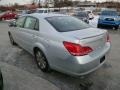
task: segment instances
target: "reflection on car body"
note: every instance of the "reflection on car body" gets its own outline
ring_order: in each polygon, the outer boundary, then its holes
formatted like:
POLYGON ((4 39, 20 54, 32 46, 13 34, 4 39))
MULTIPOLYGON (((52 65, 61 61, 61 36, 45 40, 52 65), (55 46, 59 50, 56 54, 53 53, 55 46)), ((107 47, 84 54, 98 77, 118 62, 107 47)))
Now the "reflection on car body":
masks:
POLYGON ((78 11, 80 12, 77 12, 73 15, 76 17, 82 20, 87 23, 89 23, 89 16, 87 12, 83 11, 78 11))

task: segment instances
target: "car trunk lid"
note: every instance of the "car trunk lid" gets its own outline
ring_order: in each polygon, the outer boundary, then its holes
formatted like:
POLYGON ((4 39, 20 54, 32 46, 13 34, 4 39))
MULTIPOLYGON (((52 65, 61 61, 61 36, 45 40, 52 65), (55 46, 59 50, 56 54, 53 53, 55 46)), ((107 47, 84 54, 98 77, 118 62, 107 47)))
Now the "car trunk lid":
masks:
POLYGON ((90 28, 86 29, 80 30, 69 32, 65 32, 62 34, 70 37, 73 37, 79 40, 80 42, 79 41, 80 45, 87 46, 91 47, 93 50, 100 48, 101 48, 105 45, 106 41, 106 31, 105 30, 101 30, 96 28, 90 28))

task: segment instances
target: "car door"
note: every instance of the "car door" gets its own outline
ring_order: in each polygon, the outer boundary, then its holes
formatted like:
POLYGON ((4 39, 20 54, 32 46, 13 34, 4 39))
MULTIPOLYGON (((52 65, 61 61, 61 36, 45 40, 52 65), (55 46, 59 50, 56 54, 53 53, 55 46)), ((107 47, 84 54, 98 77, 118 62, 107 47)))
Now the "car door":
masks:
POLYGON ((39 33, 39 20, 38 19, 34 17, 28 16, 25 21, 24 26, 24 28, 22 30, 21 35, 23 46, 26 50, 32 53, 32 50, 34 45, 37 40, 37 36, 39 33))
POLYGON ((23 27, 26 17, 20 17, 14 22, 16 26, 12 27, 10 31, 11 31, 13 37, 16 43, 21 46, 22 43, 21 32, 23 28, 23 27))

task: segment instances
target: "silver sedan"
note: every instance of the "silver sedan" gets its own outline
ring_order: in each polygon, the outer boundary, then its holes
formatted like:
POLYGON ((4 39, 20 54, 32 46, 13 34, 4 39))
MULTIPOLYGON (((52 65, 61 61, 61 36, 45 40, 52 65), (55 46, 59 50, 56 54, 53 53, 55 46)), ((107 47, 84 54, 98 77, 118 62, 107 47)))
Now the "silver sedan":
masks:
POLYGON ((93 28, 87 24, 80 20, 74 17, 66 15, 56 14, 28 14, 30 15, 25 15, 20 17, 15 21, 9 24, 10 28, 9 32, 8 32, 10 39, 10 40, 13 45, 17 44, 18 45, 32 54, 35 58, 35 60, 39 68, 44 72, 46 72, 52 69, 71 75, 77 76, 84 75, 96 70, 98 68, 104 64, 106 55, 108 52, 110 48, 110 43, 108 31, 95 28, 93 28))

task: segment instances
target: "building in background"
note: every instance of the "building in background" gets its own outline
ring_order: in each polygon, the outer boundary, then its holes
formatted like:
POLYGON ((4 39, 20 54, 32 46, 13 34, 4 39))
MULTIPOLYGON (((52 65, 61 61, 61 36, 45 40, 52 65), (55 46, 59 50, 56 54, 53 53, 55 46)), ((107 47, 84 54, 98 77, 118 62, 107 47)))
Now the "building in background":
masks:
POLYGON ((96 4, 98 8, 111 8, 116 9, 120 11, 120 2, 116 2, 110 1, 112 2, 108 2, 98 3, 96 4))

